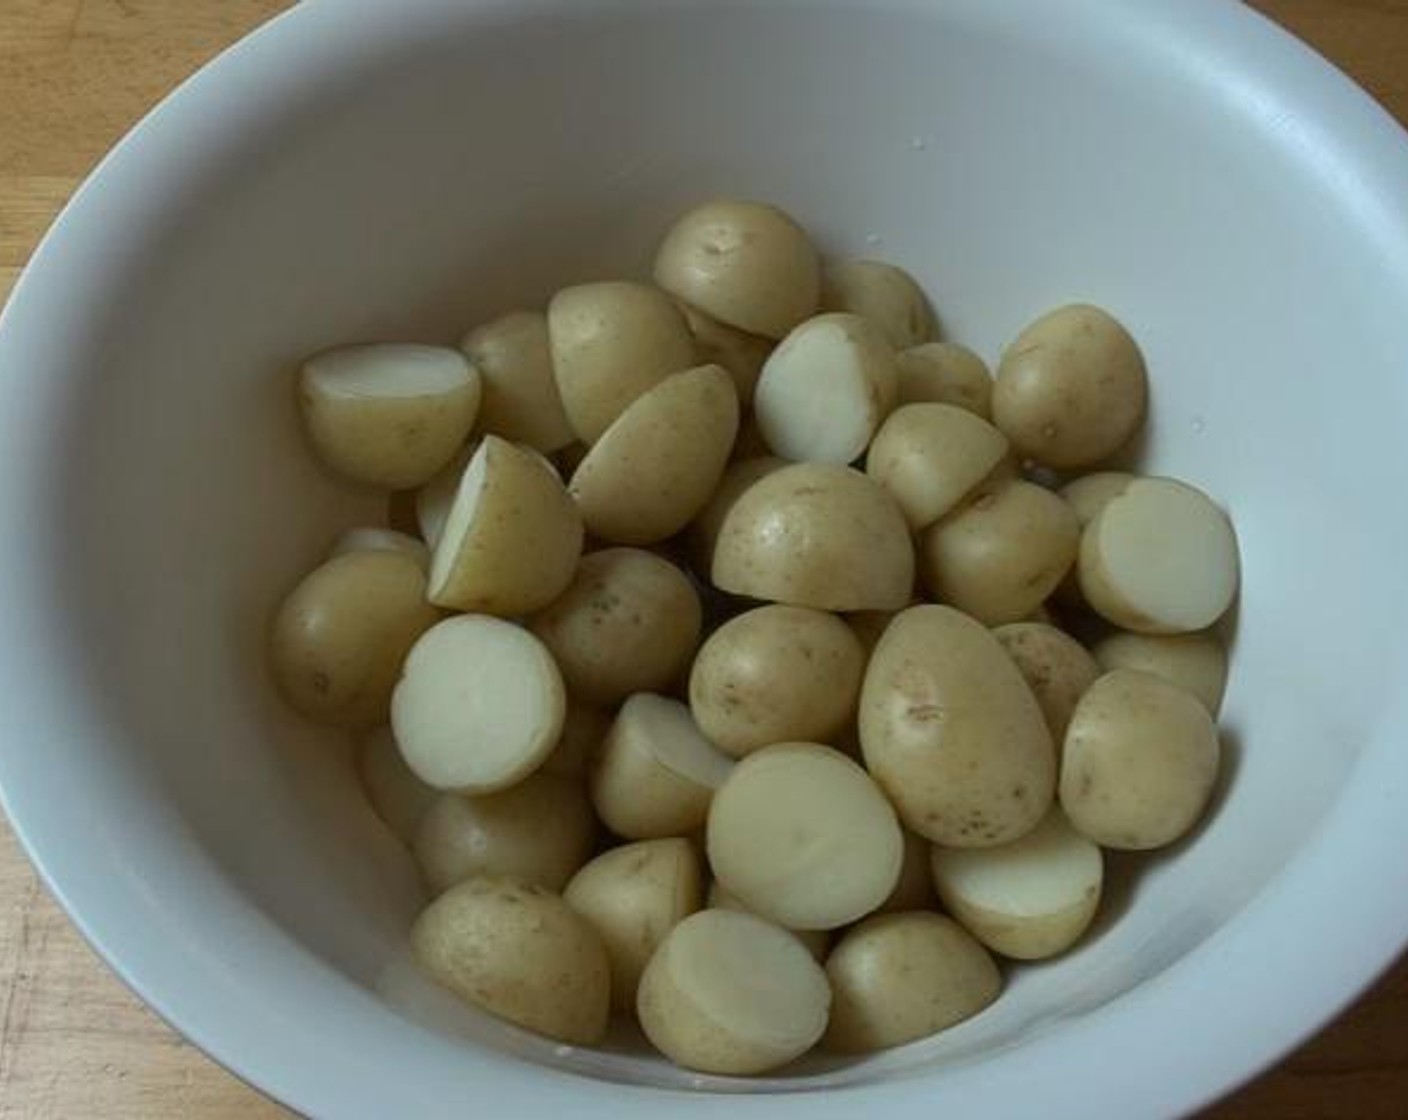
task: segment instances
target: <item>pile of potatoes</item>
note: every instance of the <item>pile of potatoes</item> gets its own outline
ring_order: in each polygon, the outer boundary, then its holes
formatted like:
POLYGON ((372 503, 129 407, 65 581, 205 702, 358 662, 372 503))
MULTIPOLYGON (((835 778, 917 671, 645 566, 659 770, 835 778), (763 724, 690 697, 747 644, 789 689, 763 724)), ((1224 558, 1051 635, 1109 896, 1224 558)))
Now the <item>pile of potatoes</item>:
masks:
POLYGON ((652 283, 585 283, 473 329, 459 346, 360 344, 315 355, 299 371, 300 404, 310 443, 347 480, 392 491, 393 525, 352 529, 277 609, 270 646, 273 675, 287 703, 310 720, 355 732, 370 803, 413 854, 432 897, 410 936, 428 975, 473 1005, 571 1045, 600 1042, 612 1015, 633 1017, 660 1052, 689 1069, 742 1076, 776 1069, 812 1049, 861 1054, 930 1035, 981 1012, 1003 986, 997 958, 1033 961, 1065 952, 1088 930, 1101 899, 1105 850, 1146 851, 1179 841, 1205 814, 1219 773, 1218 713, 1228 668, 1215 627, 1238 592, 1238 547, 1227 515, 1190 484, 1105 469, 1139 432, 1149 405, 1144 357, 1122 325, 1094 306, 1066 306, 1031 323, 1003 352, 994 378, 976 353, 935 338, 935 317, 917 283, 897 266, 866 260, 823 262, 803 229, 773 206, 718 200, 684 214, 660 243, 652 283))

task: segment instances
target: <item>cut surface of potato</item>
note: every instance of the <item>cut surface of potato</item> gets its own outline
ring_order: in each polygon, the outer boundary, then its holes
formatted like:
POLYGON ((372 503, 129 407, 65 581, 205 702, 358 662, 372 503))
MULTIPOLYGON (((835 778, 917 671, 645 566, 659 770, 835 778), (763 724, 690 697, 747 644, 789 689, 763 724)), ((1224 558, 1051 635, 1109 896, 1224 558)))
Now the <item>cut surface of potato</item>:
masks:
POLYGON ((930 342, 903 350, 897 355, 898 401, 900 405, 926 402, 947 404, 964 409, 985 420, 991 421, 992 376, 983 360, 970 349, 951 342, 930 342))
POLYGON ((379 817, 403 843, 410 845, 421 819, 441 793, 420 780, 405 763, 389 727, 383 726, 361 738, 359 750, 359 772, 369 801, 379 817))
POLYGON ((475 439, 466 444, 441 471, 415 492, 414 503, 415 519, 422 538, 433 552, 442 534, 466 468, 478 448, 480 440, 475 439))
POLYGON ((335 542, 329 553, 329 559, 354 552, 377 551, 403 553, 415 559, 422 568, 428 571, 430 563, 430 552, 424 542, 397 530, 373 526, 350 529, 335 542))
POLYGON ((425 632, 412 648, 392 700, 392 725, 396 740, 410 768, 424 781, 437 789, 478 793, 491 792, 519 782, 544 761, 558 741, 565 715, 565 691, 561 676, 547 649, 531 633, 511 623, 485 615, 464 615, 444 620, 425 632))
POLYGON ((1104 671, 1120 668, 1141 670, 1162 678, 1184 689, 1199 699, 1215 719, 1219 713, 1228 678, 1228 656, 1221 640, 1213 633, 1207 631, 1177 635, 1153 635, 1119 632, 1105 636, 1093 649, 1095 659, 1104 671))
POLYGON ((764 363, 775 345, 772 340, 726 325, 685 303, 679 304, 693 336, 701 363, 719 365, 728 371, 733 380, 740 404, 745 407, 751 404, 753 393, 764 363))
POLYGON ((892 347, 903 350, 931 340, 935 333, 934 317, 925 294, 911 275, 898 266, 874 260, 856 259, 833 262, 823 270, 821 305, 825 311, 854 313, 864 317, 878 328, 892 347))
MULTIPOLYGON (((831 930, 787 930, 801 941, 818 963, 824 962, 831 943, 831 930)), ((751 913, 747 907, 716 880, 710 884, 706 900, 708 907, 746 912, 751 913)))
POLYGON ((578 438, 568 420, 556 385, 546 315, 532 310, 509 313, 469 331, 460 347, 479 371, 484 385, 477 425, 480 430, 516 442, 523 442, 548 455, 578 438))
POLYGON ((992 474, 1009 454, 1009 443, 995 427, 969 411, 948 404, 926 403, 902 406, 889 415, 871 443, 865 461, 866 473, 886 488, 895 498, 912 530, 924 529, 949 513, 992 474))
POLYGON ((1076 705, 1085 692, 1101 674, 1101 668, 1089 651, 1072 637, 1050 624, 1035 622, 1019 622, 996 627, 994 634, 1018 668, 1039 703, 1054 741, 1059 748, 1076 705))

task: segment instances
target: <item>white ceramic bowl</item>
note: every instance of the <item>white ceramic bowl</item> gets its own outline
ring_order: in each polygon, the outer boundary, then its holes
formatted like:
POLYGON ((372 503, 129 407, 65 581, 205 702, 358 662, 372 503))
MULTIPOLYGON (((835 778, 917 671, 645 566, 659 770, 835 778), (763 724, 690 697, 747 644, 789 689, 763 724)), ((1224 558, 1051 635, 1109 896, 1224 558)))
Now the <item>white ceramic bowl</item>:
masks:
POLYGON ((491 1106, 519 1116, 909 1117, 957 1113, 1123 1118, 1182 1112, 1252 1075, 1337 1011, 1393 957, 1408 934, 1408 506, 1401 487, 1408 474, 1408 143, 1372 102, 1314 55, 1236 4, 1151 0, 911 0, 743 3, 418 0, 395 5, 311 0, 198 74, 115 151, 64 214, 17 289, 0 330, 0 593, 6 606, 0 766, 6 809, 56 894, 105 957, 153 1006, 220 1060, 289 1104, 317 1116, 438 1116, 491 1106), (261 674, 261 640, 271 602, 348 525, 380 504, 340 490, 315 468, 296 427, 289 366, 321 345, 372 337, 451 339, 480 318, 590 277, 640 273, 665 218, 690 201, 722 193, 776 200, 800 216, 829 250, 895 258, 926 282, 950 334, 990 355, 1035 313, 1079 297, 1113 308, 1144 342, 1156 384, 1148 466, 1199 481, 1231 507, 1245 554, 1245 589, 1226 721, 1230 780, 1211 824, 1127 888, 1095 938, 1062 962, 1018 974, 998 1006, 955 1031, 853 1065, 826 1065, 728 1096, 644 1056, 573 1053, 451 1007, 406 967, 402 945, 417 896, 408 862, 362 805, 345 748, 282 713, 261 674))

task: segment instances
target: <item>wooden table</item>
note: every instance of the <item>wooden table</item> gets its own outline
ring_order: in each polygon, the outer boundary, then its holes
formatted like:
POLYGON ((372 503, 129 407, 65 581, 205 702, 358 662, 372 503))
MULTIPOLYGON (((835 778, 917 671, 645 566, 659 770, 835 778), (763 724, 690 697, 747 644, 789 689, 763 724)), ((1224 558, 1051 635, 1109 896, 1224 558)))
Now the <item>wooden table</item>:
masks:
MULTIPOLYGON (((219 49, 286 6, 286 0, 0 0, 0 303, 55 212, 98 158, 148 107, 219 49)), ((97 960, 39 884, 5 826, 0 820, 0 1118, 250 1118, 287 1115, 180 1039, 141 1004, 97 960)), ((1348 1013, 1275 1070, 1209 1113, 1222 1118, 1398 1120, 1408 1116, 1408 965, 1406 960, 1348 1013)), ((1408 0, 1259 0, 1258 5, 1341 65, 1400 117, 1408 122, 1408 0)))

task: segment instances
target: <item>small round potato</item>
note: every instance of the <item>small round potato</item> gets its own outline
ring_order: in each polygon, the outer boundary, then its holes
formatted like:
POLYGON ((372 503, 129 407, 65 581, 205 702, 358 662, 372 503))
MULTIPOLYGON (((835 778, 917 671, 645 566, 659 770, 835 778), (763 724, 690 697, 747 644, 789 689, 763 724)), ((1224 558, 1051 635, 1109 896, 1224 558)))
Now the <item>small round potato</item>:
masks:
POLYGON ((900 873, 894 888, 879 908, 878 912, 893 913, 936 909, 937 900, 931 867, 931 844, 907 828, 903 828, 903 855, 900 873))
POLYGON ((1060 802, 1073 827, 1102 847, 1123 850, 1147 850, 1162 847, 1180 838, 1196 823, 1208 805, 1219 769, 1220 747, 1216 728, 1206 708, 1195 696, 1154 675, 1130 669, 1116 669, 1097 680, 1078 704, 1066 736, 1060 776, 1060 802))
POLYGON ((611 717, 602 711, 576 703, 568 703, 562 731, 558 743, 541 767, 542 772, 552 773, 575 780, 584 780, 612 722, 611 717))
POLYGON ((992 404, 994 421, 1022 455, 1046 466, 1061 469, 1086 468, 1108 458, 1127 443, 1144 420, 1148 394, 1145 364, 1136 342, 1114 318, 1095 307, 1076 305, 1057 310, 1029 325, 1003 353, 996 376, 992 404))
POLYGON ((1095 518, 1107 504, 1124 492, 1137 476, 1127 472, 1105 471, 1080 476, 1060 488, 1059 493, 1075 514, 1082 530, 1095 518))
POLYGON ((713 583, 723 590, 761 600, 834 611, 896 610, 908 603, 913 591, 915 554, 903 513, 885 489, 857 470, 829 464, 803 463, 780 469, 759 480, 735 501, 720 530, 712 567, 713 583))
POLYGON ((1009 443, 995 427, 968 411, 948 404, 924 403, 901 406, 886 419, 871 444, 865 462, 866 473, 893 494, 912 530, 922 530, 947 515, 982 484, 1009 455, 1009 443))
POLYGON ((441 793, 422 782, 405 763, 389 726, 384 726, 364 736, 360 741, 359 770, 363 786, 376 813, 402 842, 409 846, 412 842, 422 817, 441 793))
POLYGON ((1001 973, 985 949, 953 920, 931 912, 887 913, 869 918, 847 933, 828 957, 826 971, 833 993, 830 1021, 822 1043, 829 1050, 845 1053, 865 1053, 892 1047, 937 1033, 977 1014, 996 999, 1002 987, 1001 973))
POLYGON ((480 441, 474 438, 461 449, 459 453, 427 483, 414 493, 414 510, 416 523, 422 538, 432 551, 439 542, 466 468, 478 449, 480 441))
POLYGON ((832 262, 823 272, 821 304, 825 311, 846 312, 861 315, 874 324, 895 349, 905 349, 927 342, 935 336, 934 316, 924 292, 908 272, 892 264, 871 260, 858 259, 832 262))
POLYGON ((466 879, 477 876, 511 876, 558 892, 590 857, 596 837, 596 822, 584 792, 578 783, 555 774, 535 773, 505 790, 479 795, 442 794, 421 819, 412 847, 426 884, 435 895, 466 879))
POLYGON ((561 676, 547 648, 527 630, 489 615, 463 615, 443 620, 424 633, 411 650, 391 703, 391 719, 396 740, 410 768, 426 783, 438 789, 470 793, 494 792, 521 781, 544 761, 558 742, 565 716, 566 696, 561 676))
MULTIPOLYGON (((801 941, 818 963, 824 962, 831 943, 831 930, 787 930, 801 941)), ((707 896, 707 906, 711 908, 731 910, 752 913, 745 905, 715 880, 710 885, 707 896)))
POLYGON ((471 331, 461 343, 461 349, 480 372, 483 383, 483 395, 477 425, 480 430, 516 442, 524 443, 547 455, 573 442, 577 437, 567 417, 556 384, 546 315, 533 310, 508 313, 471 331))
POLYGON ((441 615, 426 599, 426 575, 410 555, 387 552, 363 551, 332 558, 305 577, 280 605, 272 623, 269 649, 272 674, 286 702, 303 717, 318 723, 354 729, 368 729, 386 721, 393 689, 408 651, 421 635, 434 625, 441 615))
POLYGON ((584 537, 582 517, 552 468, 534 451, 491 435, 484 438, 466 468, 434 552, 429 581, 431 601, 446 608, 515 617, 540 609, 559 596, 568 586, 581 554, 584 537))
POLYGON ((703 509, 719 484, 733 447, 739 423, 738 401, 731 379, 721 366, 707 365, 672 374, 632 402, 602 434, 572 475, 569 489, 592 536, 613 542, 639 545, 657 543, 679 532, 703 509))
POLYGON ((539 886, 504 877, 478 877, 459 884, 432 902, 418 918, 411 932, 412 953, 429 976, 467 1002, 529 1030, 569 1044, 594 1045, 602 1039, 609 1021, 611 983, 607 951, 595 929, 556 895, 539 886))
POLYGON ((721 527, 734 502, 758 480, 788 465, 787 461, 770 455, 735 460, 729 464, 709 501, 690 526, 688 534, 688 547, 696 571, 707 576, 711 568, 715 548, 721 527))
POLYGON ((1219 638, 1210 631, 1176 635, 1153 635, 1118 632, 1109 635, 1096 644, 1092 652, 1101 670, 1108 671, 1120 668, 1141 670, 1162 678, 1197 697, 1215 719, 1220 710, 1228 676, 1227 652, 1219 638))
POLYGON ((951 342, 930 342, 903 350, 897 355, 898 403, 942 403, 962 408, 987 421, 991 421, 992 377, 984 361, 970 349, 951 342))
POLYGON ((683 703, 658 695, 642 692, 628 699, 615 719, 588 776, 592 802, 600 818, 614 834, 630 840, 690 835, 704 825, 716 789, 725 781, 734 763, 701 734, 683 703))
POLYGON ((679 305, 693 335, 700 363, 719 365, 728 371, 734 382, 740 404, 745 407, 751 404, 753 393, 764 363, 774 347, 772 340, 731 327, 716 320, 682 301, 679 305))
POLYGON ((675 303, 659 289, 632 282, 614 281, 585 284, 559 291, 549 303, 547 318, 553 367, 562 405, 576 436, 590 447, 631 403, 669 375, 696 365, 695 345, 684 318, 675 303))
POLYGON ((751 610, 728 621, 711 635, 696 656, 689 680, 690 708, 702 732, 718 747, 737 758, 774 743, 793 741, 833 742, 854 720, 866 654, 852 630, 835 615, 806 608, 772 605, 751 610))
POLYGON ((427 572, 430 565, 430 552, 424 542, 397 530, 373 526, 349 529, 335 543, 328 555, 329 559, 350 553, 370 551, 399 552, 410 556, 427 572))
POLYGON ((1028 617, 1048 598, 1071 568, 1080 546, 1080 531, 1074 515, 1057 494, 1019 478, 983 488, 972 500, 927 530, 920 540, 921 575, 933 596, 966 612, 992 627, 1028 617))
POLYGON ((989 847, 1015 840, 1036 825, 1052 804, 1056 773, 1055 750, 1039 705, 1015 664, 989 630, 961 612, 944 606, 924 605, 897 614, 872 654, 863 683, 859 716, 860 741, 867 767, 894 804, 906 826, 932 841, 956 847, 989 847))
POLYGON ((703 204, 680 217, 661 242, 655 259, 654 278, 660 287, 723 324, 771 339, 779 339, 818 308, 820 288, 820 262, 805 232, 787 215, 773 206, 747 201, 720 200, 703 204))
POLYGON ((893 405, 897 394, 896 354, 879 329, 867 319, 849 313, 831 313, 806 320, 790 332, 766 360, 755 390, 752 409, 764 441, 775 454, 788 460, 847 464, 859 458, 893 405))
POLYGON ((1070 948, 1085 932, 1097 911, 1103 883, 1103 859, 1100 847, 1074 830, 1059 809, 1054 809, 1036 828, 1017 840, 997 848, 960 850, 933 846, 932 872, 943 906, 980 941, 997 953, 1018 960, 1037 960, 1054 956, 1070 948))
POLYGON ((391 489, 405 489, 423 485, 455 455, 471 433, 480 406, 481 382, 479 373, 458 350, 411 344, 369 344, 326 350, 305 362, 300 373, 300 399, 306 429, 318 454, 330 467, 354 481, 391 489))
POLYGON ((707 842, 709 862, 719 883, 750 910, 790 929, 835 929, 880 907, 896 886, 903 857, 903 837, 893 809, 865 770, 836 750, 815 744, 784 743, 755 752, 736 765, 715 794, 708 816, 707 842))
POLYGON ((1076 640, 1049 623, 1019 622, 996 627, 994 634, 1017 666, 1040 705, 1048 727, 1059 750, 1072 714, 1079 700, 1101 674, 1101 669, 1092 655, 1076 640))
POLYGON ((582 703, 611 709, 633 693, 663 691, 681 677, 699 642, 703 612, 697 591, 683 572, 661 557, 641 549, 611 548, 584 556, 569 587, 560 597, 528 622, 531 630, 543 641, 558 663, 570 694, 582 703))
POLYGON ((611 964, 613 1005, 617 1011, 634 1015, 640 978, 657 947, 679 922, 702 907, 701 861, 693 845, 683 838, 662 838, 626 844, 599 855, 578 871, 564 891, 564 900, 596 928, 607 949, 611 964))
POLYGON ((637 1001, 638 1018, 648 1040, 676 1064, 703 1072, 737 1075, 759 1074, 783 1065, 811 1049, 826 1029, 831 996, 826 974, 799 941, 785 930, 747 912, 709 908, 684 919, 672 929, 650 960, 641 979, 637 1001))

